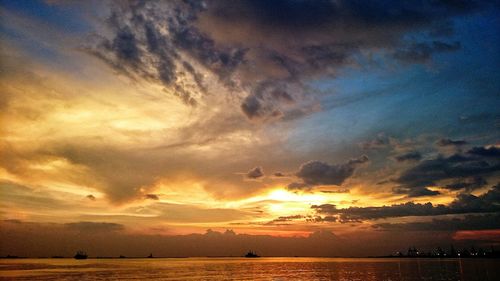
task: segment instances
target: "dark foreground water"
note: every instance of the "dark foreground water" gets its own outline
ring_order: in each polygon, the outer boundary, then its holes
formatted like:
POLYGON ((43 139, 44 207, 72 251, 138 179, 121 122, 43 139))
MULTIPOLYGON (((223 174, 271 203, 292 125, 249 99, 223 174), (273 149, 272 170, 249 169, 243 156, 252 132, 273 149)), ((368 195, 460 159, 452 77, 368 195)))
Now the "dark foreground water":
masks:
POLYGON ((181 258, 177 259, 91 259, 85 260, 63 259, 0 259, 0 280, 358 280, 362 281, 381 280, 477 280, 483 281, 492 280, 500 280, 500 260, 484 259, 374 259, 340 258, 259 258, 255 259, 235 258, 181 258))

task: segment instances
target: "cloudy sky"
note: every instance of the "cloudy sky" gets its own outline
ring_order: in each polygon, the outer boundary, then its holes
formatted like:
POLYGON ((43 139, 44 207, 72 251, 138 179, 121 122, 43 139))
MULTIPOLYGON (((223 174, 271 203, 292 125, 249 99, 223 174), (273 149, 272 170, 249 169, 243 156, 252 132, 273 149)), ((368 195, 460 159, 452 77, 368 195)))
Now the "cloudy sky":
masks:
POLYGON ((499 1, 450 0, 380 1, 305 0, 123 1, 32 1, 0 1, 0 253, 34 256, 70 254, 80 246, 100 255, 142 255, 157 248, 161 255, 238 255, 250 245, 267 255, 344 255, 385 254, 414 245, 427 248, 452 244, 500 245, 500 45, 499 1))

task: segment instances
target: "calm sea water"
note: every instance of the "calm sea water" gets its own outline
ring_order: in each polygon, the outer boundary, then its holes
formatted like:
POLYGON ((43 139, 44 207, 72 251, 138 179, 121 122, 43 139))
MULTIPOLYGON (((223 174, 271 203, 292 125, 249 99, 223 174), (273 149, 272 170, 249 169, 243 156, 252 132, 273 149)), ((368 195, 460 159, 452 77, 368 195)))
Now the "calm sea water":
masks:
POLYGON ((181 258, 177 259, 91 259, 85 260, 63 259, 0 259, 0 280, 358 280, 362 281, 381 280, 478 280, 482 281, 493 280, 500 280, 500 260, 460 259, 375 259, 325 258, 260 258, 256 259, 234 258, 181 258))

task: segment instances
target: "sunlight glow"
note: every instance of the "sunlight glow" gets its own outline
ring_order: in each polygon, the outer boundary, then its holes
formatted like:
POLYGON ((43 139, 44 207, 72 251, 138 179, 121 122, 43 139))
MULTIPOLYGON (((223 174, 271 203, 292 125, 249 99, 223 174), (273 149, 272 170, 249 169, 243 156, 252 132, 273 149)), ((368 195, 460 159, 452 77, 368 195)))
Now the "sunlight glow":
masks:
POLYGON ((321 204, 326 202, 327 198, 324 196, 320 194, 300 194, 291 192, 281 189, 271 191, 268 195, 268 199, 280 201, 297 202, 301 202, 311 204, 321 204))

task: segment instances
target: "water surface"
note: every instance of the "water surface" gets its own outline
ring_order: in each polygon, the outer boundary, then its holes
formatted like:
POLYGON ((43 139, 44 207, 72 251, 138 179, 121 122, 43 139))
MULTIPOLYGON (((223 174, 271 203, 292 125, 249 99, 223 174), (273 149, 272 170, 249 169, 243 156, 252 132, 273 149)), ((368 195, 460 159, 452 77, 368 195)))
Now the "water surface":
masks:
POLYGON ((396 258, 386 259, 330 258, 259 258, 255 259, 237 258, 188 258, 166 259, 156 258, 154 259, 89 259, 85 260, 63 259, 0 259, 0 280, 155 280, 357 280, 361 281, 390 280, 457 280, 461 281, 474 280, 482 281, 495 280, 500 280, 500 260, 486 259, 400 259, 396 258))

